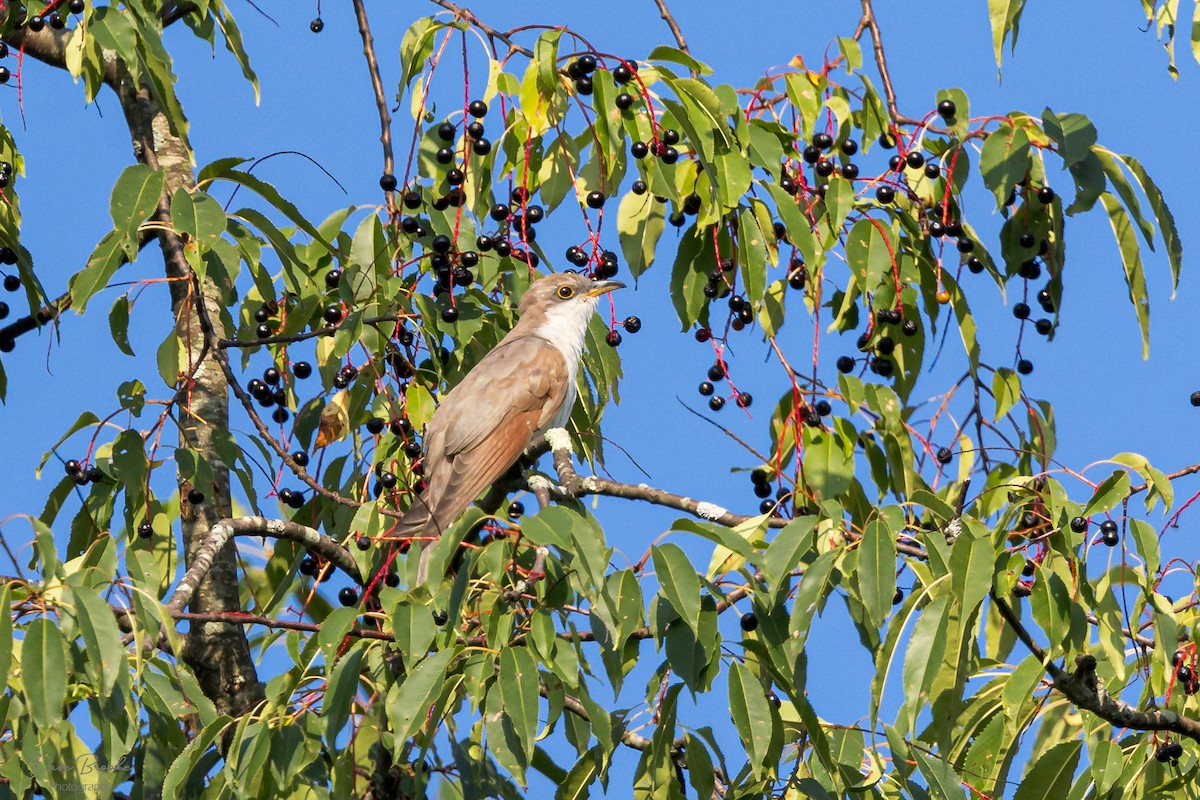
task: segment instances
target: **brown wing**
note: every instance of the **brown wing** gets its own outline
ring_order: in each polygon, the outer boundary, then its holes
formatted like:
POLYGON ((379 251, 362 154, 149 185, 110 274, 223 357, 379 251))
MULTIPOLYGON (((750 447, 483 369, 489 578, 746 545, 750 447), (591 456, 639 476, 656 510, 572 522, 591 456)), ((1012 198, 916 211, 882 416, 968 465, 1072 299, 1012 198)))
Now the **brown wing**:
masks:
POLYGON ((552 344, 538 337, 522 336, 506 339, 493 350, 446 396, 427 427, 425 437, 425 473, 428 486, 399 525, 400 535, 436 535, 452 523, 483 491, 517 461, 537 431, 551 419, 566 397, 567 373, 564 357, 552 344))

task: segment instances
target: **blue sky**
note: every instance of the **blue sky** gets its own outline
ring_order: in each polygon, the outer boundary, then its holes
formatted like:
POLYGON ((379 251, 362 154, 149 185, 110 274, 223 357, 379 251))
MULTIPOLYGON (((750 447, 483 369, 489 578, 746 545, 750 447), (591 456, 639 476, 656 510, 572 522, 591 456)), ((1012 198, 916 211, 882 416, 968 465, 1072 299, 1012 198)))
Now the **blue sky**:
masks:
MULTIPOLYGON (((920 118, 933 106, 937 89, 958 86, 969 93, 973 115, 1052 109, 1089 115, 1109 149, 1138 157, 1166 194, 1184 238, 1185 270, 1176 299, 1172 301, 1165 257, 1151 254, 1146 263, 1151 296, 1151 357, 1145 362, 1110 228, 1099 212, 1068 220, 1065 298, 1056 339, 1025 344, 1036 368, 1025 389, 1056 404, 1060 459, 1077 470, 1119 451, 1137 450, 1166 472, 1197 461, 1197 415, 1187 398, 1200 384, 1194 357, 1196 282, 1189 274, 1190 232, 1200 229, 1191 140, 1200 106, 1200 69, 1180 47, 1178 82, 1167 76, 1165 55, 1131 1, 1099 0, 1086 11, 1060 0, 1029 4, 1016 54, 1008 57, 998 82, 984 1, 939 0, 921 4, 880 3, 879 16, 903 113, 920 118)), ((305 159, 279 156, 255 170, 318 221, 339 207, 380 203, 378 125, 352 14, 345 4, 324 3, 326 28, 319 36, 307 30, 315 5, 290 1, 261 4, 278 22, 278 28, 245 4, 234 4, 264 91, 259 108, 229 55, 219 48, 215 58, 182 29, 171 36, 199 165, 230 155, 256 157, 290 149, 312 156, 346 188, 346 195, 305 159)), ((644 330, 625 337, 622 403, 606 416, 605 433, 649 474, 648 479, 610 447, 608 468, 617 479, 651 484, 751 514, 759 506, 746 477, 729 469, 754 467, 755 459, 679 405, 706 410, 694 388, 712 361, 712 350, 682 333, 664 292, 674 232, 669 227, 659 252, 666 262, 616 298, 618 318, 638 313, 644 330)), ((25 155, 27 176, 19 182, 26 247, 33 253, 39 278, 56 296, 107 229, 110 186, 132 157, 120 110, 108 93, 89 109, 68 76, 25 62, 23 125, 13 82, 0 91, 0 115, 25 155)), ((110 411, 118 383, 137 375, 159 396, 166 395, 151 359, 169 320, 165 289, 147 289, 135 309, 134 347, 143 363, 122 356, 109 340, 105 311, 117 293, 99 297, 84 319, 68 313, 57 334, 28 334, 2 359, 9 376, 8 400, 0 412, 6 479, 0 483, 0 530, 11 544, 26 541, 28 528, 9 514, 37 513, 58 472, 38 482, 33 470, 44 453, 84 407, 110 411)), ((714 68, 712 80, 744 87, 799 53, 812 65, 854 28, 858 3, 757 2, 736 10, 731 4, 692 0, 672 8, 695 56, 714 68)), ((604 4, 477 2, 470 8, 497 29, 536 23, 572 26, 601 50, 638 59, 670 38, 651 1, 604 4)), ((831 605, 827 657, 811 658, 811 697, 818 711, 846 722, 844 686, 857 682, 865 699, 871 665, 831 605)), ((744 334, 734 343, 738 385, 758 399, 749 416, 728 408, 716 418, 764 451, 770 407, 784 385, 761 337, 744 334)), ((600 499, 595 506, 613 545, 634 562, 677 515, 620 500, 600 499)), ((1011 367, 1018 328, 1007 300, 992 287, 970 294, 980 325, 985 361, 1011 367)), ((388 97, 396 92, 398 42, 411 13, 432 13, 432 4, 369 3, 388 97)), ((962 365, 953 334, 942 366, 920 383, 913 397, 937 394, 962 365)), ((1194 560, 1198 547, 1178 530, 1163 539, 1169 553, 1194 560)), ((828 381, 836 355, 854 349, 852 337, 824 337, 828 381)), ((780 343, 801 361, 812 342, 798 324, 780 343)), ((393 132, 400 158, 412 129, 405 105, 396 113, 393 132)), ((139 278, 160 275, 161 263, 149 250, 130 272, 139 278)), ((1001 220, 978 203, 973 224, 994 237, 1001 220)), ((1069 177, 1051 165, 1049 182, 1068 191, 1069 177)), ((579 229, 554 232, 571 244, 579 229)), ((707 552, 688 543, 703 565, 707 552)), ((1098 481, 1109 468, 1087 473, 1098 481)), ((1178 487, 1183 498, 1199 487, 1178 487)))

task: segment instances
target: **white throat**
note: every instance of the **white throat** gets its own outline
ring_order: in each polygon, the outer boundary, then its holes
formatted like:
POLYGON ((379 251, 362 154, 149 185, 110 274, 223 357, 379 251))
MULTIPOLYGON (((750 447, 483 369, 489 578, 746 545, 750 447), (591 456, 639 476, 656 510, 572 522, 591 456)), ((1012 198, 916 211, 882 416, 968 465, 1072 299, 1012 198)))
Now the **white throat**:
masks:
POLYGON ((552 427, 563 427, 570 415, 576 395, 576 380, 584 346, 587 329, 598 302, 598 297, 581 297, 572 301, 555 305, 548 309, 543 322, 534 330, 534 334, 548 341, 556 347, 562 355, 567 369, 567 395, 552 427))

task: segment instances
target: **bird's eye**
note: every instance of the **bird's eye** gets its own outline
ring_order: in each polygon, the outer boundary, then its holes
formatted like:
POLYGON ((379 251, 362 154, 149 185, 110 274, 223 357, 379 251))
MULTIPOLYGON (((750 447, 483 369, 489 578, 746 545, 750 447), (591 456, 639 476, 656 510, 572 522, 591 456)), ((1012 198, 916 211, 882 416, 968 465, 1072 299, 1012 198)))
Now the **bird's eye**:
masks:
POLYGON ((569 299, 575 294, 575 290, 572 287, 564 285, 557 290, 557 295, 562 299, 569 299))

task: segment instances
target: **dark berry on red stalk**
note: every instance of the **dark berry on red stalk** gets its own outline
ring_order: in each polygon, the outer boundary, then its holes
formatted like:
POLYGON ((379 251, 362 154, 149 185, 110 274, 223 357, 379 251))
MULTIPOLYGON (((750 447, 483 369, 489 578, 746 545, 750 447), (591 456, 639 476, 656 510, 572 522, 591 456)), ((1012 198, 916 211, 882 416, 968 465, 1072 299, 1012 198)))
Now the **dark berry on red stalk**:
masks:
POLYGON ((827 177, 832 174, 834 167, 833 162, 826 159, 820 159, 815 166, 815 170, 818 175, 822 177, 827 177))
POLYGON ((448 171, 446 178, 450 186, 459 186, 465 179, 465 174, 459 169, 455 168, 448 171))
POLYGON ((1039 201, 1044 204, 1048 204, 1052 203, 1055 197, 1055 192, 1050 186, 1043 186, 1037 190, 1037 196, 1039 201))
POLYGON ((339 305, 330 305, 325 308, 323 312, 323 317, 326 322, 332 325, 336 324, 342 320, 342 311, 339 305))
POLYGON ((848 180, 853 180, 857 178, 859 174, 859 169, 857 165, 850 163, 842 166, 841 171, 843 177, 848 180))
POLYGON ((444 626, 448 622, 449 618, 448 614, 445 610, 437 609, 432 612, 433 620, 438 627, 444 626))
POLYGON ((256 336, 261 339, 264 339, 272 336, 272 330, 266 323, 256 326, 256 336))
POLYGON ((812 140, 813 145, 823 150, 830 148, 833 144, 833 140, 831 135, 827 133, 817 133, 813 135, 812 140))
POLYGON ((458 309, 454 306, 450 306, 442 310, 441 315, 442 321, 448 324, 452 324, 456 322, 459 316, 458 309))
POLYGON ((10 70, 6 67, 0 67, 0 85, 8 82, 11 76, 10 70))
POLYGON ((144 521, 137 526, 137 534, 139 537, 147 539, 151 537, 153 533, 152 523, 144 521))
POLYGON ((299 467, 303 468, 307 466, 309 462, 309 457, 307 453, 303 451, 297 451, 291 454, 292 459, 299 467))
POLYGON ((619 331, 612 330, 607 333, 606 342, 610 347, 618 347, 622 341, 622 337, 619 331))
POLYGON ((875 196, 877 201, 882 204, 889 204, 893 202, 895 195, 894 189, 892 187, 884 185, 886 186, 880 186, 876 189, 875 196))
POLYGON ((1028 249, 1033 247, 1036 241, 1034 235, 1030 233, 1024 233, 1019 236, 1018 244, 1023 248, 1028 249))
POLYGON ((82 469, 82 466, 79 461, 72 459, 65 462, 64 467, 65 473, 69 476, 74 476, 80 473, 82 469))
POLYGON ((373 435, 378 435, 383 432, 385 425, 385 420, 378 417, 371 417, 366 424, 366 428, 369 433, 373 435))
POLYGON ((71 0, 68 4, 68 10, 74 14, 82 14, 85 9, 85 4, 84 0, 71 0))
POLYGON ((603 207, 605 201, 605 197, 603 193, 599 191, 590 191, 586 197, 586 205, 590 208, 595 209, 599 209, 603 207))
POLYGON ((680 140, 680 136, 677 130, 673 129, 664 129, 661 134, 661 140, 668 145, 676 145, 680 140))
POLYGON ((894 370, 894 366, 892 362, 883 358, 874 358, 871 363, 871 369, 877 374, 883 377, 888 377, 892 375, 894 370))
POLYGON ((437 235, 432 241, 431 248, 435 253, 444 254, 449 251, 452 243, 450 237, 443 235, 437 235))
POLYGON ((1192 406, 1196 407, 1200 407, 1200 391, 1194 391, 1190 396, 1190 402, 1192 406))
POLYGON ((4 289, 10 292, 14 292, 21 288, 21 282, 19 276, 15 275, 6 275, 3 281, 4 289))
POLYGON ((707 374, 709 379, 713 381, 719 381, 723 379, 725 375, 725 371, 720 364, 715 364, 709 368, 707 374))
POLYGON ((523 516, 525 510, 523 504, 519 501, 513 500, 509 505, 507 509, 507 516, 509 519, 514 521, 523 516))
POLYGON ((956 244, 957 251, 963 254, 965 254, 972 252, 974 248, 974 242, 969 239, 959 239, 956 244))
POLYGON ((946 447, 941 447, 936 454, 936 460, 943 465, 948 464, 952 461, 953 455, 951 450, 946 447))
POLYGON ((645 142, 635 141, 631 146, 631 154, 637 159, 642 159, 646 157, 649 151, 649 147, 645 142))
POLYGON ((626 110, 632 107, 636 99, 630 93, 622 93, 618 94, 614 101, 616 107, 621 110, 626 110))
POLYGON ((985 268, 985 266, 979 258, 974 256, 967 259, 966 264, 969 271, 974 274, 979 274, 983 272, 985 268))
POLYGON ((753 632, 758 626, 758 620, 756 615, 752 612, 747 613, 742 615, 739 623, 742 630, 746 632, 753 632))
POLYGON ((289 412, 287 408, 281 406, 274 409, 271 416, 273 421, 279 424, 285 423, 289 418, 289 412))
POLYGON ((935 238, 942 238, 945 234, 945 226, 940 222, 935 220, 928 223, 928 231, 930 235, 935 238))
POLYGON ((474 100, 468 106, 468 112, 472 117, 481 118, 485 116, 488 110, 487 104, 481 100, 474 100))
POLYGON ((642 323, 639 317, 631 315, 624 320, 624 327, 627 333, 632 334, 638 333, 641 329, 642 323))
POLYGON ((1088 519, 1082 516, 1075 516, 1070 521, 1070 529, 1074 532, 1080 534, 1084 533, 1088 527, 1088 519))
POLYGON ((737 394, 736 401, 739 407, 744 408, 748 408, 752 404, 753 398, 751 394, 747 392, 737 394))
POLYGON ((643 195, 648 191, 648 187, 644 181, 638 180, 631 185, 631 191, 636 195, 643 195))
POLYGON ((910 167, 914 169, 920 168, 925 164, 925 159, 922 153, 918 151, 910 151, 905 157, 905 163, 910 167))
POLYGON ((338 286, 343 273, 341 270, 333 269, 326 273, 324 277, 324 281, 328 289, 336 289, 338 286))
POLYGON ((1033 370, 1033 366, 1032 362, 1026 359, 1020 359, 1017 364, 1017 372, 1022 375, 1027 375, 1031 374, 1033 370))
POLYGON ((257 323, 265 323, 271 316, 265 305, 255 310, 253 317, 257 323))
POLYGON ((952 100, 944 99, 938 103, 937 111, 940 116, 947 120, 955 116, 956 110, 956 105, 952 100))
POLYGON ((1018 319, 1023 320, 1029 317, 1030 313, 1030 308, 1026 303, 1020 302, 1014 305, 1012 313, 1018 319))
POLYGON ((300 361, 293 364, 292 368, 294 376, 298 379, 304 379, 309 377, 312 373, 312 365, 305 361, 300 361))
POLYGON ((187 494, 187 500, 190 505, 199 505, 204 503, 205 499, 204 493, 198 489, 192 487, 187 494))
POLYGON ((926 177, 932 180, 936 180, 940 177, 941 171, 939 165, 932 163, 927 163, 924 169, 924 173, 926 177))
POLYGON ((389 173, 384 173, 379 180, 379 184, 382 189, 387 192, 393 192, 397 187, 398 183, 396 177, 389 173))
POLYGON ((894 350, 896 342, 888 336, 883 336, 876 342, 875 349, 878 354, 883 355, 890 355, 894 350))
POLYGON ((672 147, 667 147, 662 150, 660 158, 664 164, 673 164, 677 162, 679 155, 678 151, 672 147))
POLYGON ((480 156, 485 156, 490 153, 492 146, 491 141, 485 138, 478 138, 472 144, 472 149, 475 155, 480 156))
POLYGON ((1035 321, 1035 328, 1037 332, 1042 335, 1048 335, 1051 331, 1053 327, 1053 323, 1048 319, 1042 318, 1035 321))
POLYGON ((837 369, 842 373, 847 374, 854 370, 855 364, 855 359, 850 356, 842 355, 844 356, 839 357, 836 363, 837 369))
POLYGON ((42 16, 33 16, 28 19, 26 24, 27 24, 28 29, 35 32, 40 31, 45 27, 45 18, 42 16))
POLYGON ((719 411, 723 408, 725 401, 721 396, 714 396, 709 399, 709 406, 712 411, 719 411))
POLYGON ((627 64, 623 62, 612 70, 612 76, 615 82, 619 85, 623 85, 629 82, 632 78, 633 72, 627 64))
POLYGON ((841 143, 840 148, 843 153, 848 156, 854 156, 858 151, 858 145, 856 141, 848 139, 841 143))
POLYGON ((318 569, 318 563, 316 558, 311 553, 305 555, 300 562, 299 569, 300 573, 305 575, 312 576, 316 574, 318 569))
POLYGON ((698 343, 703 343, 711 339, 711 330, 707 328, 700 328, 695 331, 694 337, 698 343))
POLYGON ((1105 535, 1110 534, 1117 534, 1118 530, 1118 525, 1113 519, 1105 519, 1100 525, 1100 532, 1105 535))
POLYGON ((482 122, 475 121, 468 124, 466 128, 467 134, 474 139, 480 139, 484 134, 485 128, 482 122))
POLYGON ((918 330, 918 327, 916 321, 912 319, 905 319, 902 324, 901 331, 906 336, 912 336, 916 334, 918 330))
POLYGON ((421 203, 420 193, 414 191, 407 191, 403 197, 403 203, 405 207, 411 210, 414 210, 420 207, 421 203))
POLYGON ((358 594, 356 590, 350 587, 343 587, 338 594, 338 599, 341 605, 348 607, 356 605, 358 601, 358 594))
POLYGON ((574 88, 578 94, 587 96, 593 94, 594 88, 593 79, 589 76, 583 76, 578 78, 574 82, 574 88))

